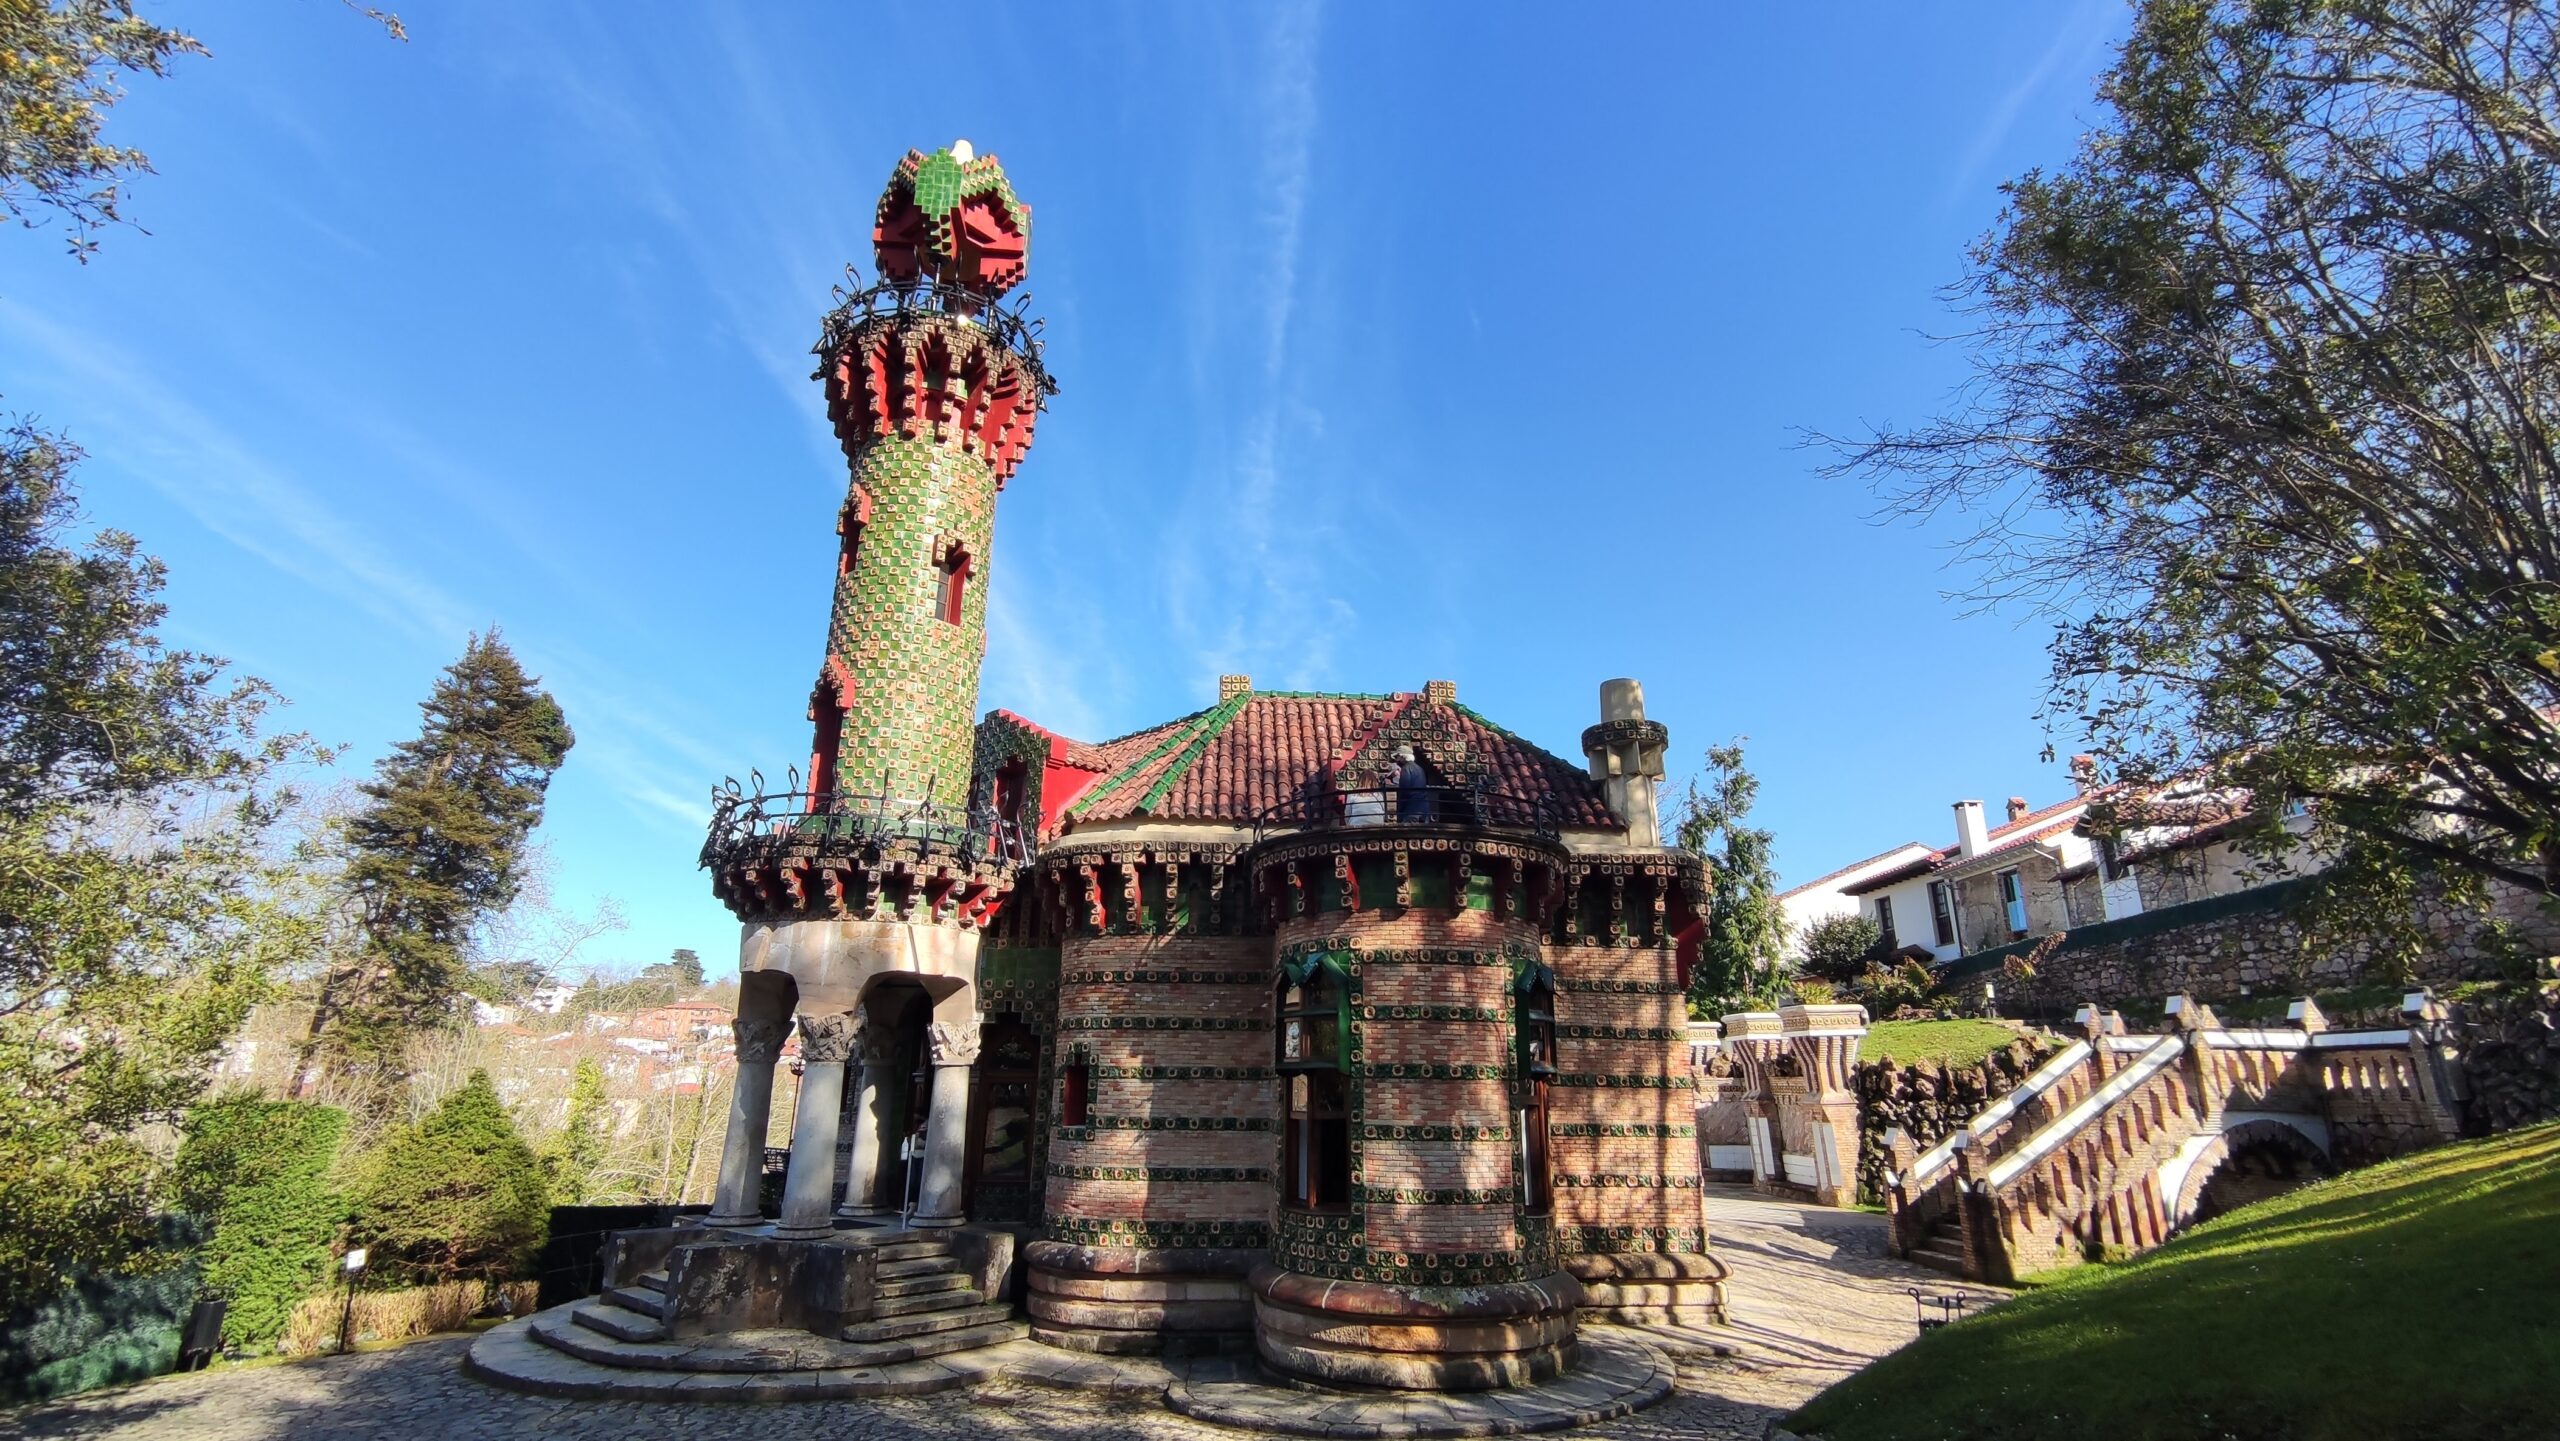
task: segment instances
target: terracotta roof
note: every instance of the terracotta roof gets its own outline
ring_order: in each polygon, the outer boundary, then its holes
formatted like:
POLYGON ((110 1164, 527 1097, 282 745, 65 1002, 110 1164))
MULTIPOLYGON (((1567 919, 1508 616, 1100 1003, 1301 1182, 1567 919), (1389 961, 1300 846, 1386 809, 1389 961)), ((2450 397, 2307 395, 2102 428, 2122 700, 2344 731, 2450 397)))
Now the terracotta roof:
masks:
POLYGON ((1945 852, 1933 852, 1917 858, 1904 865, 1892 868, 1840 888, 1844 895, 1862 896, 1931 872, 1943 864, 1945 852))
POLYGON ((1509 794, 1553 800, 1565 825, 1619 826, 1584 770, 1497 726, 1464 706, 1431 702, 1418 693, 1368 694, 1244 692, 1207 710, 1084 748, 1106 773, 1067 813, 1073 822, 1139 818, 1244 823, 1349 769, 1355 777, 1383 762, 1397 744, 1415 743, 1429 764, 1448 770, 1463 748, 1464 768, 1484 775, 1489 787, 1509 794))
POLYGON ((1845 894, 1860 895, 1931 871, 1972 864, 1985 858, 2068 831, 2078 824, 2082 812, 2098 792, 2076 794, 1987 831, 1985 847, 1971 858, 1962 857, 1957 846, 1939 848, 1933 855, 1841 888, 1845 894))

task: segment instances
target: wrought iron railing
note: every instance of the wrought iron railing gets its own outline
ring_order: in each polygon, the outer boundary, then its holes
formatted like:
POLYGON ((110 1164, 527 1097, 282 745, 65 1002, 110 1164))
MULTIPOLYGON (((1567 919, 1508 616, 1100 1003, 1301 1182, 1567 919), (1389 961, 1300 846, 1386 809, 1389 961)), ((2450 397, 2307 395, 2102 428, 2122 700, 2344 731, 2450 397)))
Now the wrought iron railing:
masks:
POLYGON ((795 772, 781 792, 767 792, 761 772, 752 772, 744 789, 733 778, 714 790, 712 820, 698 863, 706 867, 724 864, 746 853, 774 847, 808 846, 827 851, 860 851, 904 843, 953 854, 967 864, 988 860, 1011 865, 1027 864, 1034 850, 1029 830, 984 804, 958 806, 892 796, 885 773, 877 790, 867 793, 848 790, 811 790, 799 784, 795 772))
POLYGON ((1559 838, 1562 816, 1552 797, 1512 793, 1478 781, 1470 783, 1307 790, 1262 812, 1255 820, 1255 842, 1284 833, 1369 826, 1422 825, 1528 834, 1548 841, 1559 838))
POLYGON ((964 286, 927 278, 906 282, 883 281, 851 293, 838 286, 839 304, 825 315, 821 340, 813 352, 829 363, 846 348, 857 328, 878 317, 938 316, 959 319, 982 328, 1024 360, 1044 397, 1057 394, 1060 387, 1044 366, 1043 320, 1029 314, 1029 294, 995 300, 964 286))

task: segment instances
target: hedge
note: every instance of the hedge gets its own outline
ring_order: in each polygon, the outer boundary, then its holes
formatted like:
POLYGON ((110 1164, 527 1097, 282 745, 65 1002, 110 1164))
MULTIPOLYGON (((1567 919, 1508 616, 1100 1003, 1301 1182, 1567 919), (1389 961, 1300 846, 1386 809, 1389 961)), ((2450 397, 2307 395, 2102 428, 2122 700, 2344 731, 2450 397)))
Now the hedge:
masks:
POLYGON ((346 1213, 346 1201, 331 1187, 331 1171, 347 1128, 347 1115, 333 1108, 245 1096, 224 1097, 190 1112, 176 1168, 177 1200, 182 1209, 210 1223, 212 1233, 198 1257, 204 1289, 229 1303, 223 1331, 225 1346, 248 1350, 272 1348, 303 1298, 327 1284, 335 1238, 346 1213))

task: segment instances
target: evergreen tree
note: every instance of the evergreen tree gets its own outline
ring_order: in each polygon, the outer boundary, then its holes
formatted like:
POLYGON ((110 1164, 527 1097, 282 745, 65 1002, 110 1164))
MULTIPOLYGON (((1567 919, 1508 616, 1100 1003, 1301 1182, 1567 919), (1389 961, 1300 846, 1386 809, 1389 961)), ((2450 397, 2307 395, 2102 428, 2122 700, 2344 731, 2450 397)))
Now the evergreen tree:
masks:
POLYGON ((1709 1017, 1774 996, 1784 955, 1785 925, 1777 900, 1769 832, 1744 824, 1757 795, 1758 782, 1745 767, 1741 741, 1708 749, 1706 777, 1689 782, 1674 830, 1677 845, 1708 860, 1710 875, 1709 923, 1690 981, 1690 1009, 1694 1016, 1709 1017))
POLYGON ((1864 915, 1854 912, 1827 917, 1806 927, 1798 941, 1798 969, 1804 974, 1837 984, 1846 984, 1862 980, 1876 957, 1882 938, 1878 923, 1864 915))
POLYGON ((609 1117, 604 1075, 599 1063, 590 1057, 576 1062, 564 1124, 541 1156, 554 1205, 583 1205, 595 1200, 598 1189, 596 1173, 604 1156, 604 1123, 609 1117))
POLYGON ((272 1347, 302 1300, 328 1283, 333 1243, 347 1207, 330 1182, 339 1147, 348 1127, 346 1113, 332 1108, 239 1095, 222 1098, 190 1111, 176 1166, 176 1200, 182 1211, 210 1225, 210 1235, 198 1257, 204 1290, 229 1302, 222 1335, 226 1345, 253 1350, 272 1347))
POLYGON ((389 1275, 424 1282, 513 1278, 525 1272, 545 1235, 551 1199, 541 1163, 519 1135, 485 1070, 475 1070, 467 1081, 414 1126, 398 1131, 364 1168, 351 1232, 354 1243, 379 1249, 389 1275))
POLYGON ((352 963, 334 970, 323 982, 293 1084, 298 1096, 321 1062, 369 1086, 377 1096, 401 1073, 400 1057, 410 1035, 449 1020, 463 985, 472 930, 514 900, 530 836, 541 819, 547 786, 575 740, 560 707, 525 671, 494 630, 473 638, 421 707, 426 719, 419 737, 396 748, 362 791, 367 803, 345 826, 349 856, 343 882, 362 909, 363 947, 352 963))
POLYGON ((704 980, 704 968, 697 953, 689 948, 677 948, 672 953, 669 961, 665 964, 671 977, 688 990, 701 988, 704 980))
POLYGON ((310 947, 315 921, 281 828, 293 799, 280 785, 283 768, 323 756, 304 736, 257 734, 274 692, 255 679, 224 680, 221 660, 161 645, 163 568, 129 536, 110 531, 76 544, 75 448, 23 425, 0 432, 0 1298, 36 1304, 77 1274, 104 1276, 166 1259, 153 1240, 166 1152, 145 1143, 143 1128, 175 1121, 207 1084, 212 1064, 280 963, 310 947))

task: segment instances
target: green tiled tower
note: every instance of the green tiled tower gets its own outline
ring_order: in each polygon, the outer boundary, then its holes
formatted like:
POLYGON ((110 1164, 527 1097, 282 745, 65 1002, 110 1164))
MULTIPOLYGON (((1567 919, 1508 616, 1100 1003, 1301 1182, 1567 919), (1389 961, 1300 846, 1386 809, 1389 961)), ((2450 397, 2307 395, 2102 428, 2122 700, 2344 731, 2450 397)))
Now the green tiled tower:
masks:
POLYGON ((884 794, 895 809, 926 800, 952 811, 968 804, 993 523, 999 491, 1028 449, 1039 408, 1050 389, 1031 326, 997 302, 1025 273, 1030 219, 994 156, 975 156, 965 141, 931 154, 911 152, 899 163, 880 202, 874 240, 882 282, 831 313, 818 352, 831 420, 851 466, 851 483, 838 525, 842 542, 824 663, 812 697, 811 790, 836 792, 839 806, 865 806, 884 794))

